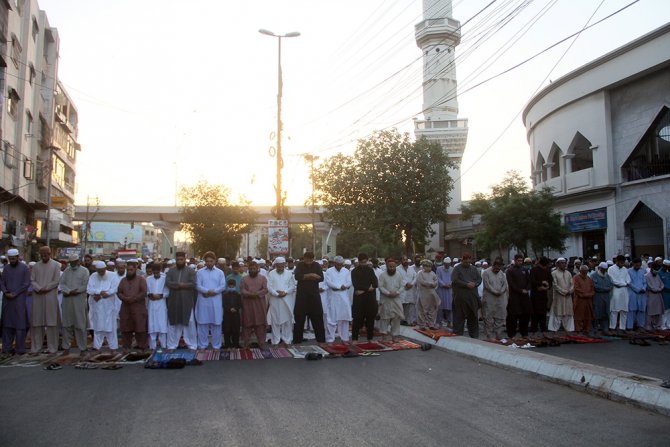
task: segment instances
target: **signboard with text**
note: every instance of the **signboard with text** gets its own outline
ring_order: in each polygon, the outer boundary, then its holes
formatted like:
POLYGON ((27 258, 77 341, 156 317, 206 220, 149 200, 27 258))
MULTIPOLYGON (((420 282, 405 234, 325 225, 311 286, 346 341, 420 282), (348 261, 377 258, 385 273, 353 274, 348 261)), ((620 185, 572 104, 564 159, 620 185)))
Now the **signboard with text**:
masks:
POLYGON ((596 209, 579 212, 571 213, 565 215, 565 223, 569 231, 574 232, 580 232, 589 231, 607 228, 607 210, 605 207, 596 209))
POLYGON ((289 251, 289 228, 287 220, 270 220, 268 223, 268 253, 272 256, 288 255, 289 251))

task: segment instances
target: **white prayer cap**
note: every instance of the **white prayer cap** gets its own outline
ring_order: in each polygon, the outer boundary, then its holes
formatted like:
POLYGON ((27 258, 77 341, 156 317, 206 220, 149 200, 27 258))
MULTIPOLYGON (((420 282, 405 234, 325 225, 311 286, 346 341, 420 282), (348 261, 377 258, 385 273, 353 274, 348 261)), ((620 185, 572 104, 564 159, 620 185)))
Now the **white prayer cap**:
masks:
POLYGON ((333 260, 334 263, 339 264, 344 264, 344 259, 343 257, 338 255, 339 256, 335 256, 335 258, 333 260))
POLYGON ((190 264, 189 267, 194 270, 196 269, 196 265, 194 264, 190 264))
POLYGON ((287 262, 286 261, 285 258, 280 256, 280 257, 275 258, 273 265, 279 264, 283 264, 287 262))
POLYGON ((171 259, 167 261, 167 264, 169 265, 173 265, 177 262, 173 259, 171 259))
POLYGON ((137 264, 138 263, 138 259, 134 258, 131 258, 127 260, 126 263, 130 264, 131 263, 137 264))
POLYGON ((241 257, 237 259, 237 262, 242 263, 244 263, 244 258, 241 258, 241 257))
POLYGON ((480 266, 482 265, 481 261, 476 261, 475 264, 475 266, 480 266))
POLYGON ((557 259, 556 262, 558 263, 562 262, 566 262, 566 258, 561 257, 557 259))
POLYGON ((257 264, 264 265, 266 264, 266 260, 261 258, 261 260, 260 258, 257 262, 259 263, 257 264))
POLYGON ((482 264, 482 266, 487 266, 489 265, 487 261, 483 261, 482 264))
POLYGON ((323 265, 324 261, 320 259, 318 260, 315 261, 315 262, 320 265, 323 265))
POLYGON ((344 265, 349 265, 349 267, 352 263, 351 260, 347 259, 345 260, 344 261, 344 265))
POLYGON ((73 253, 68 256, 68 259, 70 262, 79 260, 79 256, 78 255, 73 253))
POLYGON ((204 266, 207 264, 203 261, 199 261, 197 264, 197 266, 204 266))
POLYGON ((454 258, 453 261, 454 263, 458 263, 459 261, 459 259, 458 258, 454 258))
MULTIPOLYGON (((97 260, 99 261, 95 261, 93 264, 96 269, 103 269, 105 268, 105 264, 104 261, 97 260)), ((113 263, 112 264, 113 266, 113 263)))
MULTIPOLYGON (((116 262, 116 264, 122 265, 126 264, 126 261, 123 259, 117 259, 116 262)), ((112 262, 112 266, 113 264, 113 262, 111 261, 109 262, 112 262)))
MULTIPOLYGON (((108 261, 106 265, 109 266, 115 266, 115 263, 112 261, 108 261)), ((99 262, 104 262, 102 261, 101 261, 99 262)))
POLYGON ((664 260, 663 261, 663 265, 668 266, 670 266, 670 260, 666 259, 664 260))
POLYGON ((31 267, 37 264, 36 263, 35 261, 34 261, 30 261, 28 265, 31 267))
POLYGON ((4 255, 0 255, 0 260, 4 260, 8 258, 4 255))
POLYGON ((624 255, 627 259, 628 258, 630 257, 630 253, 629 255, 628 253, 624 255))
POLYGON ((217 261, 217 263, 221 264, 222 263, 226 263, 226 259, 224 258, 218 258, 217 261))
POLYGON ((654 257, 654 262, 658 261, 662 261, 663 259, 660 257, 656 257, 655 259, 654 257))
POLYGON ((7 251, 7 256, 18 256, 19 254, 19 253, 18 249, 12 248, 7 251))
POLYGON ((446 257, 445 259, 444 257, 444 263, 449 263, 449 265, 452 261, 450 257, 446 257))
POLYGON ((606 262, 601 262, 598 266, 598 268, 603 269, 605 269, 605 271, 608 267, 608 263, 606 262))
POLYGON ((607 260, 607 265, 610 266, 614 265, 614 262, 611 260, 607 260))

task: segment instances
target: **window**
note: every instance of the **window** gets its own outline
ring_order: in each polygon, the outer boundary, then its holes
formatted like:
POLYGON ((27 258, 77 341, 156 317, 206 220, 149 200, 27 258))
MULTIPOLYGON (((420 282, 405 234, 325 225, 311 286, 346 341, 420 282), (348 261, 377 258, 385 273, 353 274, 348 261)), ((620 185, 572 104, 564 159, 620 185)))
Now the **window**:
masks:
POLYGON ((57 156, 53 156, 53 172, 52 177, 61 187, 65 187, 65 165, 63 161, 57 156))
POLYGON ((575 172, 593 167, 593 160, 592 145, 590 141, 583 136, 580 132, 576 132, 575 136, 572 141, 568 150, 568 155, 570 162, 569 161, 571 167, 570 172, 575 172))
POLYGON ((33 16, 32 19, 32 38, 35 43, 37 36, 39 33, 39 26, 37 22, 37 20, 35 16, 33 16))
POLYGON ((545 181, 550 179, 555 178, 560 176, 560 156, 562 152, 560 148, 553 142, 549 155, 548 160, 544 165, 545 170, 544 175, 545 181))
POLYGON ((21 45, 20 45, 17 37, 13 32, 11 35, 12 40, 11 57, 10 57, 13 63, 18 70, 19 66, 20 55, 22 51, 21 45))
POLYGON ((19 105, 20 98, 16 90, 10 87, 8 91, 7 100, 7 111, 10 116, 15 119, 17 118, 17 114, 19 105))
POLYGON ((623 180, 630 181, 670 174, 670 109, 667 107, 663 107, 622 167, 623 180))
POLYGON ((29 72, 28 74, 29 78, 28 80, 30 85, 32 86, 36 77, 36 71, 32 63, 30 63, 29 66, 29 72))
POLYGON ((30 111, 26 109, 26 134, 31 135, 32 137, 33 125, 33 117, 30 111))

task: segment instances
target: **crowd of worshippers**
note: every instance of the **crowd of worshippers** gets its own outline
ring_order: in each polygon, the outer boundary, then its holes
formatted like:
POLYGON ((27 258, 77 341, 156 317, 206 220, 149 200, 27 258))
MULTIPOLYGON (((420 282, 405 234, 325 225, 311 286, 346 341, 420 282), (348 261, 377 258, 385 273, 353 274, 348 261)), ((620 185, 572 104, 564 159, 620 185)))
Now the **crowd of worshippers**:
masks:
POLYGON ((106 342, 110 350, 122 349, 232 349, 253 346, 264 348, 269 331, 272 345, 301 344, 308 330, 319 343, 352 342, 363 336, 372 341, 376 332, 387 341, 398 341, 401 325, 417 326, 421 329, 449 328, 458 335, 464 335, 466 324, 469 337, 479 338, 479 320, 484 320, 485 337, 491 341, 522 336, 560 331, 610 335, 615 331, 650 331, 670 329, 670 260, 617 257, 613 261, 550 259, 543 257, 535 261, 517 254, 508 266, 501 259, 474 261, 468 252, 461 259, 438 256, 435 262, 417 255, 411 260, 405 256, 383 260, 371 259, 363 252, 351 261, 340 256, 315 260, 313 253, 307 251, 299 261, 277 257, 269 264, 258 258, 227 260, 207 251, 199 261, 179 252, 173 260, 143 262, 139 259, 106 261, 72 255, 65 266, 54 260, 48 247, 41 247, 39 262, 24 263, 17 249, 11 249, 3 256, 0 289, 2 293, 2 354, 26 354, 26 337, 30 333, 31 353, 69 351, 74 340, 80 352, 87 351, 87 334, 92 331, 92 350, 100 350, 106 342))

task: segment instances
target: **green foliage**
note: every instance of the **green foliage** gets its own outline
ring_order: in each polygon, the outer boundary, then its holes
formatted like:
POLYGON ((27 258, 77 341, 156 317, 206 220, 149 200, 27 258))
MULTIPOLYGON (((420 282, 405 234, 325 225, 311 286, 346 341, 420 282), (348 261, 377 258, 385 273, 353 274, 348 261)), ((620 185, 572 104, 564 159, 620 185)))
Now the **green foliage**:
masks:
POLYGON ((510 171, 499 185, 493 185, 491 193, 487 195, 479 193, 468 203, 461 207, 463 218, 469 219, 476 215, 480 215, 483 227, 475 236, 478 247, 488 252, 497 250, 501 255, 505 247, 514 246, 526 256, 530 245, 535 257, 539 256, 544 250, 551 249, 565 251, 565 243, 568 233, 562 222, 560 214, 553 209, 554 199, 550 189, 533 190, 517 171, 510 171))
POLYGON ((239 205, 231 204, 229 197, 230 191, 225 186, 210 184, 206 181, 200 181, 196 185, 188 187, 182 187, 179 193, 179 199, 182 206, 183 220, 180 228, 190 236, 194 250, 200 255, 207 251, 212 251, 219 257, 228 256, 234 256, 239 250, 243 235, 251 231, 257 214, 249 207, 249 202, 241 198, 239 205))
MULTIPOLYGON (((290 255, 294 258, 301 258, 305 249, 308 251, 312 251, 313 241, 312 228, 311 224, 307 225, 299 224, 294 225, 290 225, 290 255)), ((321 238, 317 234, 316 241, 316 247, 315 256, 319 258, 321 245, 321 238)))
POLYGON ((344 230, 354 232, 358 231, 376 234, 381 241, 388 243, 404 242, 405 253, 411 253, 414 241, 422 243, 432 234, 431 225, 444 220, 453 183, 448 170, 453 164, 439 144, 423 138, 415 142, 411 141, 407 133, 401 134, 393 130, 377 132, 368 139, 360 140, 353 155, 338 154, 328 159, 315 169, 314 178, 316 201, 326 208, 327 217, 344 230))

